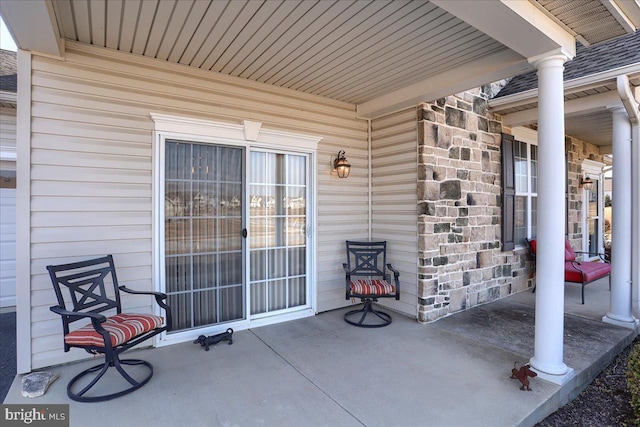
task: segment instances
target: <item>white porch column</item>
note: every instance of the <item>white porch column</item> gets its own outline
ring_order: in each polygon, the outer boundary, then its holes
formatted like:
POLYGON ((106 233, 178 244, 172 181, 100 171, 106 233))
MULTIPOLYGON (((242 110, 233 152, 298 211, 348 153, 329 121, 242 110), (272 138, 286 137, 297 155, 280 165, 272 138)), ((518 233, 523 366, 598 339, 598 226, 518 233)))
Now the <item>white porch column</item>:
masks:
POLYGON ((611 299, 610 312, 602 318, 604 322, 630 328, 635 328, 639 322, 632 316, 632 291, 631 284, 632 262, 632 219, 631 215, 632 207, 632 172, 631 125, 626 110, 623 106, 611 108, 613 121, 613 133, 612 137, 614 166, 612 182, 613 186, 612 203, 613 207, 612 218, 612 246, 611 299))
POLYGON ((534 355, 530 363, 540 377, 556 384, 565 384, 573 375, 573 369, 567 367, 563 361, 564 301, 564 269, 565 213, 565 151, 563 79, 564 62, 569 59, 566 55, 558 53, 530 61, 537 67, 538 83, 538 214, 536 271, 535 338, 534 355))

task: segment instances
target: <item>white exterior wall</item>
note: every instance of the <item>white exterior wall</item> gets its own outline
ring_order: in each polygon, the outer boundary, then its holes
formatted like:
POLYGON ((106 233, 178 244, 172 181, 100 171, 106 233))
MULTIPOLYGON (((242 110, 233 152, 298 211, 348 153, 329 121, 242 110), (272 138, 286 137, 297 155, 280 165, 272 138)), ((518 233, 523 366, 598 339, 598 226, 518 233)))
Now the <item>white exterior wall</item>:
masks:
POLYGON ((372 240, 387 240, 387 261, 400 272, 400 284, 401 292, 400 301, 385 299, 381 303, 411 316, 417 317, 417 142, 417 123, 416 108, 412 108, 372 121, 372 240))
MULTIPOLYGON (((317 310, 322 311, 346 305, 342 267, 345 237, 361 238, 367 234, 368 215, 367 148, 367 122, 355 118, 355 106, 231 77, 73 43, 68 43, 64 61, 34 56, 32 64, 31 205, 31 322, 32 370, 86 356, 79 350, 63 353, 60 318, 48 310, 56 301, 45 265, 79 260, 110 253, 114 254, 119 280, 123 285, 142 290, 154 290, 153 275, 153 139, 150 112, 161 113, 239 124, 246 119, 262 122, 263 129, 274 129, 321 136, 317 159, 318 252, 317 261, 317 310), (341 180, 331 173, 330 160, 342 148, 353 166, 350 178, 341 180)), ((152 310, 152 299, 127 297, 123 303, 125 310, 152 310)))
MULTIPOLYGON (((0 307, 11 307, 16 305, 16 190, 12 188, 0 188, 0 307)), ((0 169, 15 170, 16 152, 16 109, 0 107, 0 169)))

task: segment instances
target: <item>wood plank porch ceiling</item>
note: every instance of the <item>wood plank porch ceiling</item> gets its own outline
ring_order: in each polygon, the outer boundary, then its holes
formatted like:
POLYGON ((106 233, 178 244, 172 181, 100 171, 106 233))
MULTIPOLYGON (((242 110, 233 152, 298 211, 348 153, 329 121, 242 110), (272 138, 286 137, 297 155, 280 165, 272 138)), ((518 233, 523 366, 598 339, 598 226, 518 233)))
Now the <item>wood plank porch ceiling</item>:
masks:
POLYGON ((63 38, 275 85, 351 103, 358 104, 486 56, 507 50, 505 46, 427 1, 355 0, 323 1, 281 0, 161 0, 120 0, 100 1, 59 0, 53 3, 59 28, 63 38))

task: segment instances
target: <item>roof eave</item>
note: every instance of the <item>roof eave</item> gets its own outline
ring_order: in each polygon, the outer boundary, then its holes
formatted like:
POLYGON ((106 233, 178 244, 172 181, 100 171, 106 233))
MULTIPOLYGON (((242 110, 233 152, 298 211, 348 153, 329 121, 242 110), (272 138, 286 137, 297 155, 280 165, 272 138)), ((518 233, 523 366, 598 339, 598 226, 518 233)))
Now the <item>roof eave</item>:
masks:
MULTIPOLYGON (((565 81, 564 84, 564 91, 565 95, 575 92, 581 91, 592 86, 600 86, 610 83, 614 83, 618 75, 631 75, 640 74, 640 63, 635 63, 624 66, 585 76, 565 81)), ((489 107, 498 113, 502 110, 504 110, 537 101, 538 95, 538 88, 534 88, 529 90, 489 100, 489 107)))

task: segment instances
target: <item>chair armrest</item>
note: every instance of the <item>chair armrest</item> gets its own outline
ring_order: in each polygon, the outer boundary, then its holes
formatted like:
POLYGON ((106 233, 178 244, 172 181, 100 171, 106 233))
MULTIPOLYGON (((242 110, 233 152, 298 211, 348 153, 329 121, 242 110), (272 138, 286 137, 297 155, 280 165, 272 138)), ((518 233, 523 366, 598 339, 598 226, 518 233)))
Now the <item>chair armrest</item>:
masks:
POLYGON ((132 294, 147 295, 152 295, 156 297, 156 299, 161 298, 159 299, 163 300, 167 298, 167 294, 159 292, 143 291, 138 291, 130 289, 125 286, 119 286, 119 289, 124 292, 132 294))
POLYGON ((347 277, 347 280, 349 280, 351 275, 351 273, 347 266, 347 263, 343 263, 343 269, 347 277))
POLYGON ((78 320, 84 318, 90 318, 92 321, 95 320, 99 323, 102 323, 106 321, 106 317, 100 314, 88 312, 76 312, 70 311, 63 309, 60 305, 50 307, 50 311, 51 311, 62 316, 68 317, 72 321, 78 320))
POLYGON ((395 295, 395 299, 399 301, 400 296, 400 292, 399 271, 393 268, 391 264, 389 263, 388 262, 387 267, 388 269, 393 272, 394 276, 395 286, 396 290, 395 295))
POLYGON ((595 252, 581 251, 574 251, 575 254, 581 254, 596 255, 603 261, 607 263, 609 263, 609 262, 606 258, 606 254, 602 253, 595 252))
POLYGON ((399 271, 393 268, 391 264, 387 264, 387 268, 394 273, 394 279, 397 280, 398 280, 399 276, 399 271))
MULTIPOLYGON (((67 321, 64 321, 64 325, 67 325, 68 322, 72 322, 84 318, 89 318, 95 331, 99 333, 103 337, 106 347, 111 345, 110 334, 100 325, 108 319, 101 314, 89 312, 76 312, 65 310, 60 305, 50 307, 50 310, 55 313, 67 318, 67 321)), ((66 326, 65 327, 65 334, 69 332, 66 326)))
POLYGON ((167 295, 165 293, 148 291, 140 291, 132 290, 123 286, 119 286, 119 289, 124 292, 131 294, 140 295, 153 295, 155 298, 158 305, 165 310, 166 316, 166 327, 169 332, 172 328, 172 315, 170 307, 163 301, 167 299, 167 295))
POLYGON ((583 271, 580 267, 582 263, 581 261, 573 260, 569 260, 572 266, 573 267, 577 270, 581 272, 583 272, 583 271))
POLYGON ((351 288, 350 290, 351 273, 349 269, 348 268, 347 263, 343 263, 343 269, 345 273, 346 299, 349 300, 350 296, 351 288))

